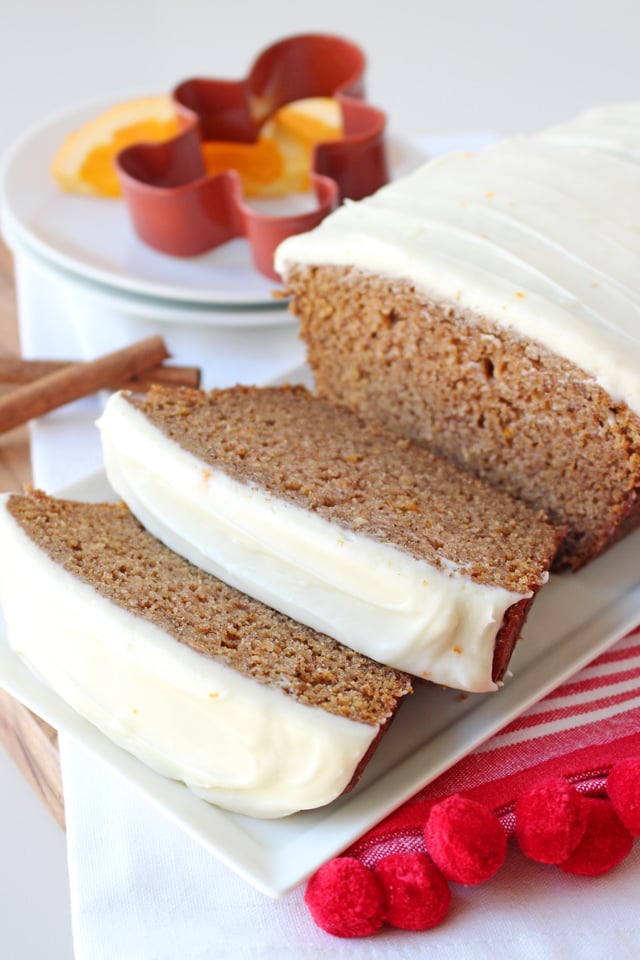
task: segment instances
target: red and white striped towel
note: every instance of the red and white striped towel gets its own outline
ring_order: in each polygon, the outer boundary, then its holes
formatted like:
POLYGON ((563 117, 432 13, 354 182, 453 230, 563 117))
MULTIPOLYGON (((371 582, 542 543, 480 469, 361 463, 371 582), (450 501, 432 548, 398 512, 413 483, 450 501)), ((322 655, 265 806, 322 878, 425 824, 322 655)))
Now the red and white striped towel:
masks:
POLYGON ((501 731, 422 790, 353 845, 347 852, 371 866, 388 853, 423 849, 423 828, 430 806, 452 793, 459 793, 486 804, 498 814, 508 832, 514 829, 513 808, 516 798, 532 785, 550 777, 565 776, 581 790, 593 796, 602 793, 607 774, 613 763, 627 756, 640 755, 640 630, 640 626, 613 647, 505 727, 501 731))

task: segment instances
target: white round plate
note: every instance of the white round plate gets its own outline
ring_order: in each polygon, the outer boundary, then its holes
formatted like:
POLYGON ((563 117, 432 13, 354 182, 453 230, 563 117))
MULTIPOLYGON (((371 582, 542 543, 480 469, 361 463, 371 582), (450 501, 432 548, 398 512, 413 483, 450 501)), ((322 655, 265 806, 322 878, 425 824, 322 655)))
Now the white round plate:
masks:
MULTIPOLYGON (((60 267, 89 280, 142 296, 226 307, 252 308, 258 306, 279 308, 272 293, 277 285, 254 269, 247 241, 239 238, 201 256, 185 259, 165 255, 142 243, 134 232, 123 200, 80 196, 62 192, 50 172, 51 161, 67 135, 117 102, 112 98, 84 105, 50 119, 24 135, 8 153, 0 175, 0 200, 5 216, 9 216, 13 235, 33 251, 60 267)), ((395 175, 406 172, 423 159, 422 154, 411 146, 390 139, 391 165, 395 175)))
POLYGON ((0 224, 4 240, 18 262, 37 269, 51 280, 56 282, 58 292, 64 288, 84 293, 103 305, 108 305, 121 314, 160 324, 217 327, 271 327, 292 324, 296 322, 288 307, 287 301, 273 298, 267 303, 248 304, 199 302, 153 297, 128 291, 118 286, 99 282, 59 265, 52 259, 42 255, 17 228, 7 211, 3 209, 0 224))

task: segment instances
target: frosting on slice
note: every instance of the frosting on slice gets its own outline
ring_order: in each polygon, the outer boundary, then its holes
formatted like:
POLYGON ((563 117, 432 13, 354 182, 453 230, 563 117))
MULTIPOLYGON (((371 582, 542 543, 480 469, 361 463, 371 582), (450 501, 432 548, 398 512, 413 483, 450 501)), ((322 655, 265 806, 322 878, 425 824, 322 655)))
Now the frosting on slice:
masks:
POLYGON ((194 793, 227 809, 261 818, 279 817, 328 803, 343 792, 380 728, 357 722, 300 703, 283 692, 258 683, 179 642, 152 623, 116 605, 56 563, 32 541, 6 508, 7 495, 0 497, 0 595, 11 647, 48 686, 116 743, 165 776, 183 781, 194 793))
POLYGON ((219 470, 213 470, 171 440, 120 394, 113 394, 99 423, 106 469, 110 483, 148 530, 179 554, 233 586, 377 661, 446 685, 472 691, 495 690, 491 674, 495 640, 507 609, 524 597, 501 587, 479 584, 446 560, 439 567, 416 559, 395 546, 358 535, 258 488, 240 483, 219 470))
POLYGON ((275 267, 284 278, 295 265, 324 264, 353 267, 385 276, 410 280, 430 298, 475 312, 548 347, 589 373, 616 400, 623 401, 640 416, 640 226, 640 104, 632 103, 599 109, 537 136, 513 138, 479 153, 459 153, 436 159, 364 200, 346 203, 313 231, 286 239, 276 251, 275 267))

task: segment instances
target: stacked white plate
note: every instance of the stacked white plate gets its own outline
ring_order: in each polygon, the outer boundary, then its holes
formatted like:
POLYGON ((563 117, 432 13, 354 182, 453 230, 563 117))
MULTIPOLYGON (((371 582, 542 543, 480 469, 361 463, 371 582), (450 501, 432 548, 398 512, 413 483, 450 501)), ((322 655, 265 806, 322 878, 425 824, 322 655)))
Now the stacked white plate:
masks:
POLYGON ((276 284, 253 269, 248 242, 236 240, 204 255, 188 259, 169 257, 146 246, 135 236, 124 201, 66 194, 59 189, 50 172, 51 161, 67 135, 111 105, 103 101, 86 105, 56 117, 28 132, 6 155, 0 178, 0 210, 4 237, 15 258, 21 332, 25 356, 35 356, 32 331, 46 319, 54 343, 60 343, 55 355, 88 359, 155 333, 162 334, 176 362, 201 366, 204 386, 226 386, 239 381, 257 382, 299 364, 304 358, 296 324, 284 301, 273 298, 276 284))
MULTIPOLYGON (((46 318, 51 330, 59 332, 57 356, 89 359, 155 333, 162 334, 176 362, 201 366, 204 387, 231 385, 236 382, 260 382, 301 364, 304 354, 296 323, 283 300, 273 297, 278 285, 254 270, 248 243, 240 238, 202 256, 182 260, 160 253, 143 244, 135 235, 123 200, 87 197, 61 192, 50 171, 53 158, 68 134, 113 106, 113 98, 79 106, 48 120, 26 133, 7 154, 0 173, 0 216, 4 237, 15 257, 23 354, 37 356, 32 330, 46 318)), ((425 158, 421 150, 405 142, 389 138, 390 166, 395 176, 408 172, 425 158)))

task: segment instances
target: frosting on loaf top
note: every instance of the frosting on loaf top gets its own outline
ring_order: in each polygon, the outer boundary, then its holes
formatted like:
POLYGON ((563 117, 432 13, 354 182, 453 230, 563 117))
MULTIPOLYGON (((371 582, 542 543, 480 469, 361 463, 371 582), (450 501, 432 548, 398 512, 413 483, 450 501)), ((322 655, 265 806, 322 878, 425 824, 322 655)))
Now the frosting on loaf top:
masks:
POLYGON ((478 153, 455 153, 434 160, 361 201, 347 202, 310 233, 290 237, 276 250, 276 269, 285 278, 295 264, 345 265, 413 282, 428 296, 477 313, 538 342, 582 368, 617 401, 623 401, 640 416, 640 107, 640 103, 626 103, 589 111, 570 122, 537 135, 512 138, 478 153))

